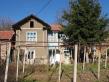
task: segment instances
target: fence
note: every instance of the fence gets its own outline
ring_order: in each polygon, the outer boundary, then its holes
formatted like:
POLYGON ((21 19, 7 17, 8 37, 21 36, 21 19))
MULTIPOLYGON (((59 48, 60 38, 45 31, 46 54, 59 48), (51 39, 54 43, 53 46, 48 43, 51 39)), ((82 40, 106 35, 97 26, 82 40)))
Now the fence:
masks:
MULTIPOLYGON (((73 48, 73 46, 66 45, 60 46, 50 46, 55 48, 54 49, 53 53, 52 50, 53 55, 57 53, 55 52, 57 48, 56 47, 60 50, 61 60, 62 61, 54 65, 52 64, 50 64, 48 54, 49 54, 47 50, 49 46, 45 46, 29 45, 22 45, 16 46, 14 49, 13 46, 8 42, 2 42, 0 43, 2 49, 3 47, 2 45, 6 45, 5 46, 3 50, 7 50, 5 51, 0 51, 2 54, 2 55, 4 54, 6 58, 3 59, 3 55, 2 57, 0 53, 0 62, 1 60, 0 67, 0 82, 16 82, 14 81, 21 82, 55 82, 59 81, 64 82, 71 82, 73 78, 73 63, 67 64, 68 65, 63 64, 64 58, 63 56, 64 52, 64 47, 73 48), (35 56, 32 54, 37 54, 38 54, 39 55, 37 57, 33 57, 35 56), (36 49, 40 51, 37 51, 35 52, 34 48, 38 48, 36 49), (42 54, 39 54, 37 53, 41 53, 42 54), (46 55, 41 55, 43 54, 42 53, 44 54, 46 55), (13 55, 14 52, 14 57, 13 55), (32 59, 33 58, 35 59, 32 59), (3 61, 5 62, 2 62, 3 61)), ((82 72, 82 65, 83 64, 79 63, 78 72, 78 82, 80 81, 82 82, 83 79, 80 79, 84 76, 79 76, 82 72)), ((87 66, 88 70, 92 75, 93 73, 91 71, 89 68, 94 69, 89 66, 87 66)), ((103 63, 105 63, 105 58, 104 56, 103 63)), ((71 55, 73 54, 73 51, 71 51, 70 54, 71 55)), ((96 79, 93 74, 92 76, 94 77, 94 80, 96 80, 96 79)), ((73 60, 73 57, 71 56, 69 57, 73 60)), ((103 47, 105 46, 107 47, 108 45, 101 46, 103 47)), ((95 64, 97 63, 96 61, 95 64)), ((89 76, 91 76, 90 74, 89 76)), ((93 68, 93 65, 92 66, 93 68)))

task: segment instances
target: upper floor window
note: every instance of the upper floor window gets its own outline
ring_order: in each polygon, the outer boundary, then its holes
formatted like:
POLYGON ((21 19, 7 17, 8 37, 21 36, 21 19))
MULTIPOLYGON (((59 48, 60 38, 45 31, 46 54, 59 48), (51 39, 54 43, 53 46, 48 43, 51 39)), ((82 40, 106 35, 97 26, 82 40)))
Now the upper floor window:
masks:
POLYGON ((30 28, 33 28, 34 26, 34 22, 32 21, 30 21, 30 28))
POLYGON ((27 32, 26 35, 26 41, 37 41, 37 33, 35 32, 27 32))

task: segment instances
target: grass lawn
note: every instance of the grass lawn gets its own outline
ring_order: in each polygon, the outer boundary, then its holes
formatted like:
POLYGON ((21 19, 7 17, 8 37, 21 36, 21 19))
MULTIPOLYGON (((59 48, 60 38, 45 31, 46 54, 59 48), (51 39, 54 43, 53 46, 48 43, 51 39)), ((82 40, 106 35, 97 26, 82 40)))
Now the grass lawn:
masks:
MULTIPOLYGON (((79 63, 78 66, 78 76, 77 78, 78 82, 105 82, 109 82, 109 81, 108 77, 107 79, 109 70, 108 67, 109 69, 109 64, 107 65, 107 69, 104 69, 104 65, 102 62, 101 67, 101 76, 100 81, 97 79, 97 68, 98 70, 97 66, 97 62, 96 64, 91 63, 89 64, 85 64, 85 69, 83 72, 82 67, 82 63, 79 63)), ((45 66, 41 65, 43 66, 38 66, 38 69, 36 65, 36 67, 33 68, 35 68, 33 73, 30 75, 29 75, 23 79, 24 80, 19 82, 56 82, 58 81, 59 71, 59 66, 56 66, 50 67, 50 69, 47 68, 47 66, 45 66), (41 70, 38 70, 39 69, 41 70)), ((61 80, 61 82, 71 82, 73 77, 73 63, 72 65, 68 65, 62 64, 61 80)))
MULTIPOLYGON (((19 82, 57 82, 59 77, 59 65, 55 66, 49 67, 46 65, 26 65, 25 72, 25 74, 22 74, 22 64, 19 68, 19 82)), ((82 63, 79 63, 78 66, 77 81, 78 82, 109 82, 109 65, 108 63, 106 70, 104 67, 104 63, 101 63, 101 70, 100 75, 101 73, 100 78, 100 80, 97 79, 97 68, 98 70, 97 65, 98 67, 97 63, 95 64, 91 63, 89 64, 85 64, 85 69, 83 72, 82 67, 82 63)), ((71 82, 73 78, 73 64, 69 65, 62 64, 61 80, 61 82, 71 82)), ((16 69, 15 65, 16 67, 15 63, 14 65, 10 65, 9 68, 8 82, 15 82, 16 69)), ((0 76, 3 78, 1 78, 2 80, 0 82, 4 80, 3 79, 4 74, 3 76, 4 72, 3 74, 4 71, 0 73, 0 76), (2 73, 2 77, 1 75, 2 73)), ((0 70, 3 70, 3 65, 1 69, 0 67, 0 70)))

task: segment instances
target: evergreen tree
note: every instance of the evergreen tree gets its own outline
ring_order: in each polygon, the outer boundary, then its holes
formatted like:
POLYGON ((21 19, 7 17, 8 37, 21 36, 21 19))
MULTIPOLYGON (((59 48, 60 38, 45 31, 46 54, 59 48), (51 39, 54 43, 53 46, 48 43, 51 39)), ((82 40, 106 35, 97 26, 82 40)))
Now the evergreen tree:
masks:
POLYGON ((108 34, 106 28, 107 23, 108 25, 108 18, 107 20, 106 16, 102 16, 101 13, 101 7, 99 2, 97 1, 99 0, 84 0, 74 1, 72 0, 68 3, 70 4, 70 8, 69 11, 64 11, 62 18, 63 22, 64 22, 63 26, 65 27, 63 31, 64 31, 65 35, 68 37, 67 41, 70 42, 88 43, 89 42, 99 42, 104 41, 108 34))
MULTIPOLYGON (((62 18, 62 23, 63 21, 62 25, 65 27, 63 31, 67 37, 66 41, 72 43, 76 44, 75 45, 75 52, 77 52, 77 44, 74 43, 78 43, 77 42, 82 44, 93 43, 100 43, 106 39, 108 35, 108 30, 106 30, 106 27, 108 23, 108 18, 105 18, 107 17, 101 15, 101 8, 100 4, 98 0, 79 0, 73 1, 75 0, 70 0, 70 7, 69 11, 64 11, 62 18)), ((74 80, 72 81, 76 82, 77 74, 77 54, 75 54, 74 71, 74 80)), ((101 53, 99 54, 98 65, 98 80, 100 77, 100 63, 101 53)))

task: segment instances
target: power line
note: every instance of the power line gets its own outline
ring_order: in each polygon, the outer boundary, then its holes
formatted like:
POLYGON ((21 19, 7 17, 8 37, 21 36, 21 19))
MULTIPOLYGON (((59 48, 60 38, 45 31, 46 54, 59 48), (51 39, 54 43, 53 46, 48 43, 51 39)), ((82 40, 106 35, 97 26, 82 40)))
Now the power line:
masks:
POLYGON ((48 0, 46 4, 41 8, 37 14, 40 14, 50 3, 54 0, 48 0))

